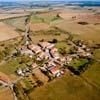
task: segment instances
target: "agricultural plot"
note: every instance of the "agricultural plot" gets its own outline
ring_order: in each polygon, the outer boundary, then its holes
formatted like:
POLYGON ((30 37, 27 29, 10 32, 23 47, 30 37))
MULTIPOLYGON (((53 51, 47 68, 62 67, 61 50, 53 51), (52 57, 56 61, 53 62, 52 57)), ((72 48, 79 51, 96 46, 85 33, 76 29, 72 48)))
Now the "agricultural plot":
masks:
POLYGON ((20 67, 20 68, 24 68, 26 66, 24 64, 20 65, 18 60, 13 60, 15 59, 8 61, 8 62, 1 65, 0 66, 0 71, 8 75, 15 74, 16 69, 20 67))
POLYGON ((0 100, 13 100, 14 96, 13 98, 12 91, 8 88, 4 88, 0 89, 0 100))
POLYGON ((90 62, 86 59, 82 59, 78 60, 76 59, 72 61, 69 65, 76 69, 77 70, 78 70, 82 69, 85 65, 89 63, 90 62))
POLYGON ((3 41, 15 38, 19 36, 19 33, 16 32, 14 27, 8 25, 3 23, 4 22, 0 22, 0 41, 3 41))
POLYGON ((66 97, 69 100, 75 99, 76 100, 83 100, 81 99, 88 100, 99 100, 99 96, 100 98, 99 93, 100 93, 99 90, 94 89, 96 88, 93 88, 85 83, 83 80, 77 77, 73 77, 69 75, 67 75, 63 77, 54 81, 53 81, 42 87, 37 89, 31 93, 29 93, 29 96, 31 100, 41 100, 43 98, 45 100, 66 100, 66 97))
POLYGON ((93 83, 98 86, 100 87, 100 76, 99 78, 100 70, 100 60, 99 62, 100 58, 100 50, 98 49, 99 50, 95 50, 94 53, 94 57, 95 61, 90 65, 89 64, 89 69, 85 71, 82 75, 82 76, 88 80, 92 83, 93 83))
POLYGON ((60 17, 56 16, 44 16, 46 17, 41 16, 37 17, 39 16, 32 16, 31 21, 33 24, 36 23, 45 23, 50 24, 55 23, 55 24, 60 22, 62 19, 60 17))
POLYGON ((68 35, 67 34, 63 32, 58 30, 59 29, 48 29, 46 30, 36 31, 34 35, 34 32, 31 36, 31 40, 32 38, 33 43, 37 43, 42 40, 47 41, 52 41, 53 39, 57 39, 57 41, 65 41, 66 39, 67 37, 68 39, 68 35))

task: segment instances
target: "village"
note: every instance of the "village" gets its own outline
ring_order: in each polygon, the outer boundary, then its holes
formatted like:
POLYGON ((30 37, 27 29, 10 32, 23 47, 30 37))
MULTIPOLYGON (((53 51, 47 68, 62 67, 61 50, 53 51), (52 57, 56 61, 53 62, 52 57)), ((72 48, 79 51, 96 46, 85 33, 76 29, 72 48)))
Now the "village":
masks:
MULTIPOLYGON (((19 77, 23 77, 17 84, 19 84, 26 90, 23 92, 28 92, 32 89, 36 87, 40 86, 49 82, 56 78, 60 78, 63 75, 67 73, 70 73, 70 75, 79 75, 84 68, 85 70, 86 63, 87 65, 92 58, 92 56, 91 49, 81 42, 81 41, 76 44, 71 41, 67 42, 74 47, 74 49, 73 53, 64 55, 64 56, 60 54, 58 49, 55 47, 55 43, 45 42, 47 41, 42 41, 37 44, 30 43, 25 45, 22 45, 20 49, 21 55, 27 55, 31 58, 30 59, 34 58, 34 59, 31 65, 26 65, 29 67, 23 68, 18 68, 16 71, 16 73, 19 77), (76 66, 77 63, 80 63, 80 65, 76 66), (75 62, 73 61, 77 61, 76 60, 81 62, 75 62)), ((14 85, 17 86, 16 84, 14 85)))
MULTIPOLYGON (((84 71, 86 67, 86 65, 88 65, 93 57, 92 56, 92 50, 85 44, 81 41, 74 42, 69 39, 68 38, 67 44, 70 45, 71 45, 70 51, 70 53, 66 54, 63 49, 59 51, 59 48, 55 47, 56 43, 45 41, 43 40, 36 44, 32 43, 32 41, 28 41, 28 36, 24 37, 26 38, 25 44, 21 45, 18 50, 17 52, 20 52, 20 55, 25 55, 30 58, 31 63, 29 64, 25 64, 26 66, 25 68, 19 67, 17 68, 15 72, 18 78, 18 79, 14 80, 16 81, 11 82, 10 80, 2 79, 2 77, 1 76, 1 81, 3 85, 3 87, 11 87, 11 88, 14 92, 15 98, 19 98, 20 96, 25 95, 30 91, 37 87, 39 87, 55 79, 55 78, 59 78, 63 76, 64 74, 68 73, 71 75, 80 75, 82 71, 84 71), (21 88, 23 92, 21 94, 20 92, 21 88), (73 47, 73 50, 71 50, 72 49, 73 47), (19 86, 20 84, 20 88, 19 86), (17 94, 18 93, 20 94, 17 94)), ((14 53, 13 56, 11 57, 14 57, 14 53)), ((25 61, 25 58, 24 59, 25 61)))

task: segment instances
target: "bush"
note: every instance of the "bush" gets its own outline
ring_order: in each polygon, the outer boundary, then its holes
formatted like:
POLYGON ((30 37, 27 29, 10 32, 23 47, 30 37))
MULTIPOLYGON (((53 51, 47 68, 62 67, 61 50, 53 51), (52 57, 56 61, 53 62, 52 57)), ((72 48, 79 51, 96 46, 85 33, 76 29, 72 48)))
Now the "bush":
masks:
POLYGON ((78 24, 84 25, 88 25, 88 23, 86 22, 78 22, 78 24))

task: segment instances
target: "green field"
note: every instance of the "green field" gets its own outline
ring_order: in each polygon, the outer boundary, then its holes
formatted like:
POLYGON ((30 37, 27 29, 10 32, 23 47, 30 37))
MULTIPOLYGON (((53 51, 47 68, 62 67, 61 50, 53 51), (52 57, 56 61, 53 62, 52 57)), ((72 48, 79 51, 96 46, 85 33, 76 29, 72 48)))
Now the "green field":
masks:
MULTIPOLYGON (((28 60, 28 57, 20 56, 22 57, 16 57, 16 59, 12 59, 14 58, 7 60, 9 61, 7 61, 0 65, 0 71, 8 75, 15 74, 16 69, 20 67, 21 68, 25 68, 27 66, 23 63, 28 62, 29 58, 28 60), (19 63, 22 62, 21 64, 19 63)), ((30 61, 31 61, 31 60, 30 59, 30 61)))
POLYGON ((88 63, 89 61, 86 59, 80 59, 78 60, 77 59, 73 60, 70 64, 70 66, 74 67, 76 69, 80 69, 80 67, 81 67, 88 63))
POLYGON ((69 52, 71 48, 71 46, 67 45, 68 44, 64 41, 62 42, 61 40, 59 43, 58 41, 55 45, 56 48, 58 48, 59 53, 64 53, 65 51, 65 54, 69 52))
POLYGON ((34 23, 41 23, 54 24, 59 23, 62 19, 56 16, 52 16, 44 17, 32 16, 31 18, 31 22, 34 23))

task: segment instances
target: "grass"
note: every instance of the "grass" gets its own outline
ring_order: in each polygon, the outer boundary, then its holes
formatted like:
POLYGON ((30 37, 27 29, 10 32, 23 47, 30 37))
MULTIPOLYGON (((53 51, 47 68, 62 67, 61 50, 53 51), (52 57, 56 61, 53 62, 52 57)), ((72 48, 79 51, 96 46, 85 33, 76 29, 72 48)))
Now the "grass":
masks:
POLYGON ((25 78, 24 80, 23 78, 24 85, 25 83, 26 90, 28 90, 32 89, 32 84, 28 81, 29 80, 25 78))
POLYGON ((32 23, 42 23, 43 21, 43 19, 35 16, 34 15, 31 19, 32 23))
POLYGON ((43 100, 41 99, 46 100, 99 100, 99 91, 85 84, 83 80, 77 77, 69 76, 71 75, 67 75, 59 79, 55 80, 40 88, 37 88, 36 90, 29 94, 30 100, 43 100))
POLYGON ((87 64, 89 61, 86 59, 75 60, 77 59, 73 60, 70 64, 70 66, 74 67, 76 69, 80 69, 81 65, 83 68, 83 65, 87 64))
POLYGON ((24 67, 26 66, 22 64, 23 65, 19 64, 18 60, 15 60, 13 59, 9 61, 4 63, 5 64, 0 65, 0 71, 8 75, 13 74, 15 74, 16 69, 19 67, 23 68, 24 67))
POLYGON ((65 42, 57 42, 55 46, 57 46, 55 47, 59 49, 60 48, 66 48, 67 47, 67 43, 65 42))
POLYGON ((18 29, 24 30, 25 28, 25 19, 28 17, 21 17, 19 18, 9 19, 2 21, 5 23, 14 27, 18 29))
MULTIPOLYGON (((99 78, 100 72, 100 62, 98 62, 94 61, 92 65, 90 65, 88 70, 86 70, 83 74, 82 73, 83 77, 87 79, 93 83, 94 83, 100 86, 100 76, 99 78)), ((93 56, 94 54, 94 59, 97 59, 95 60, 100 59, 100 50, 95 50, 93 56)))
POLYGON ((94 49, 94 54, 93 54, 95 58, 96 59, 100 59, 100 49, 96 49, 95 51, 94 49))
POLYGON ((93 64, 89 66, 90 68, 83 73, 82 76, 91 82, 99 86, 100 88, 100 76, 99 78, 100 72, 100 63, 98 62, 94 62, 93 64))
POLYGON ((67 34, 55 35, 46 33, 48 34, 44 34, 40 33, 36 35, 31 36, 33 37, 32 38, 33 43, 37 43, 41 40, 44 39, 46 41, 52 41, 53 39, 57 39, 59 41, 65 40, 67 36, 65 35, 67 34))
POLYGON ((51 24, 49 23, 54 24, 59 23, 61 20, 62 19, 56 16, 52 16, 44 17, 32 16, 31 20, 33 24, 34 23, 44 23, 51 24))
POLYGON ((66 53, 68 53, 70 49, 70 48, 69 44, 68 46, 66 42, 57 42, 55 45, 56 48, 58 48, 58 50, 63 49, 65 49, 66 53))

